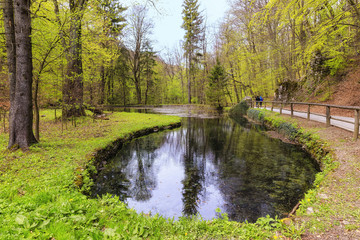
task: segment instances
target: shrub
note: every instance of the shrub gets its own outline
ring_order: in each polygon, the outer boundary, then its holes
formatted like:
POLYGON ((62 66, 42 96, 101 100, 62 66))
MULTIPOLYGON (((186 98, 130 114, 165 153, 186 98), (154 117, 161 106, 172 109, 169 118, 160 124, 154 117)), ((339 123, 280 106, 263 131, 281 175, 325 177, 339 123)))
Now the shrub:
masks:
POLYGON ((229 116, 234 119, 242 118, 247 112, 249 108, 249 107, 246 101, 242 101, 236 105, 232 108, 231 108, 229 112, 229 116))

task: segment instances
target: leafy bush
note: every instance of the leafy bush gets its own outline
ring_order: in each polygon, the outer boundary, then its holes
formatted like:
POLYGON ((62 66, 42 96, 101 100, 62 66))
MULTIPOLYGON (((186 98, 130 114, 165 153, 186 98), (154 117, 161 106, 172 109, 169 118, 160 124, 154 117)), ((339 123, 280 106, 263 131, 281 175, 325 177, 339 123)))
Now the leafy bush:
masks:
POLYGON ((249 108, 249 107, 246 101, 242 101, 236 105, 232 108, 230 109, 229 114, 230 117, 235 119, 242 118, 245 114, 246 116, 247 111, 249 108))

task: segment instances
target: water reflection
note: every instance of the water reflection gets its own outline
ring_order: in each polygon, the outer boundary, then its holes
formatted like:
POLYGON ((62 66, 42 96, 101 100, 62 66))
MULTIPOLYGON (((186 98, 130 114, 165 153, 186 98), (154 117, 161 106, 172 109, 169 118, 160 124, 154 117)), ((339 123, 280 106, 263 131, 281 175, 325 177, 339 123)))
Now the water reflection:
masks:
POLYGON ((311 186, 318 167, 310 157, 299 148, 293 145, 283 143, 276 139, 270 139, 249 126, 243 127, 231 120, 223 118, 207 119, 185 118, 182 128, 171 131, 159 133, 137 139, 126 145, 110 163, 99 174, 93 191, 94 195, 107 193, 116 194, 130 206, 140 212, 159 214, 168 217, 178 217, 182 215, 193 215, 198 213, 205 219, 216 217, 216 208, 220 208, 222 212, 226 212, 231 220, 255 222, 257 218, 268 215, 272 216, 281 215, 290 211, 307 189, 311 186))

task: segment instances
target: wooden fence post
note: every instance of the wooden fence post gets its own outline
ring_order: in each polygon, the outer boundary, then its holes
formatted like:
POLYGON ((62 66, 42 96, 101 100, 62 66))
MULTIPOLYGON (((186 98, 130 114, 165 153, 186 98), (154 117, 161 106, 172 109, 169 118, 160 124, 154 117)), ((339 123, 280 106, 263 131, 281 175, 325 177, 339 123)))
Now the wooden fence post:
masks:
POLYGON ((358 109, 356 109, 355 112, 355 117, 354 132, 354 140, 356 141, 358 139, 359 133, 359 112, 360 110, 358 109))
POLYGON ((310 104, 308 104, 307 116, 307 120, 310 120, 310 104))
POLYGON ((274 106, 274 102, 272 100, 271 111, 273 111, 274 106))
POLYGON ((326 127, 330 127, 331 126, 330 119, 330 106, 326 106, 326 127))
POLYGON ((282 114, 283 103, 281 103, 280 106, 280 114, 282 114))
POLYGON ((293 103, 290 104, 291 112, 291 117, 293 117, 294 113, 293 107, 293 103))

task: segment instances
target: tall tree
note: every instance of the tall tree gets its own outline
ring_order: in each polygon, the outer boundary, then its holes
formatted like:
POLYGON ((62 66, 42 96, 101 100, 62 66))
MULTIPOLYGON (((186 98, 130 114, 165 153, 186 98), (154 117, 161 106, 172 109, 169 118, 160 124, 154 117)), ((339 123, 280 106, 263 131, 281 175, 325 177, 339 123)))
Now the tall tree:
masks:
MULTIPOLYGON (((116 42, 117 42, 122 30, 125 26, 124 22, 125 18, 121 15, 126 9, 119 2, 111 0, 100 0, 96 10, 95 14, 101 16, 102 27, 102 33, 103 37, 99 41, 102 48, 107 49, 116 42)), ((107 93, 109 94, 113 91, 112 87, 113 83, 113 70, 111 62, 115 62, 113 58, 107 56, 103 61, 100 67, 100 93, 99 104, 104 104, 105 100, 109 97, 106 93, 106 86, 107 84, 108 91, 107 93)), ((96 37, 99 38, 98 32, 96 32, 96 37)))
POLYGON ((64 84, 63 85, 63 116, 66 117, 77 116, 81 116, 85 115, 83 104, 83 93, 84 89, 83 80, 82 52, 82 42, 81 38, 82 34, 82 20, 87 0, 69 0, 70 14, 70 21, 69 44, 67 56, 67 66, 64 84))
POLYGON ((9 149, 16 148, 27 149, 32 144, 37 142, 33 133, 32 126, 33 122, 32 103, 32 59, 31 36, 30 0, 6 0, 4 3, 4 17, 7 51, 9 72, 10 84, 10 118, 9 149))
POLYGON ((129 36, 127 47, 130 51, 130 66, 132 73, 132 79, 134 83, 136 91, 137 101, 138 104, 141 104, 142 100, 141 79, 141 74, 142 70, 141 61, 143 56, 141 51, 144 51, 145 43, 148 42, 148 38, 151 32, 153 25, 151 21, 147 17, 147 9, 143 6, 134 6, 129 17, 129 25, 128 32, 129 30, 128 38, 129 36))
POLYGON ((154 67, 156 64, 155 57, 155 53, 152 48, 149 42, 145 43, 145 48, 143 53, 142 62, 143 76, 144 74, 146 85, 145 83, 144 105, 148 104, 149 94, 150 91, 154 84, 154 76, 155 74, 154 67))
POLYGON ((199 9, 199 5, 198 0, 184 0, 183 7, 183 22, 182 27, 185 31, 185 37, 184 35, 185 40, 183 46, 185 53, 187 74, 188 84, 187 89, 188 87, 188 103, 191 104, 192 95, 191 92, 191 85, 195 76, 195 64, 198 56, 201 55, 199 52, 201 48, 200 44, 203 36, 204 31, 203 26, 203 17, 199 9))
POLYGON ((209 85, 207 93, 208 101, 210 104, 215 106, 219 109, 222 109, 225 103, 226 98, 227 78, 225 70, 220 63, 218 59, 217 58, 216 64, 212 69, 209 76, 209 85))

